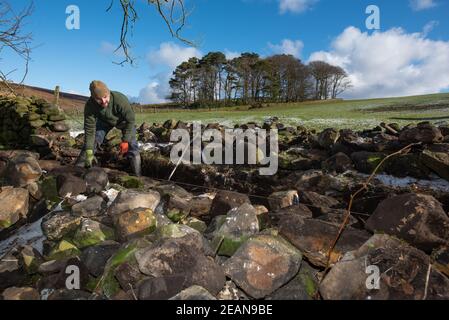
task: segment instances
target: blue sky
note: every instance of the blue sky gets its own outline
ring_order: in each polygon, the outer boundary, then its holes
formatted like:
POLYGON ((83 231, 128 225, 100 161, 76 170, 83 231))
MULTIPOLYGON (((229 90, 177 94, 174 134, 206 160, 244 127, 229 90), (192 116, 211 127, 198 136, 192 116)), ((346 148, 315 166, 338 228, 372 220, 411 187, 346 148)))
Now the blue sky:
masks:
MULTIPOLYGON (((114 4, 110 12, 105 12, 111 0, 34 0, 35 10, 26 27, 33 35, 34 49, 29 73, 26 80, 27 84, 49 88, 60 85, 63 91, 87 94, 89 82, 94 79, 100 79, 106 82, 111 89, 120 91, 141 102, 162 102, 168 89, 167 81, 175 65, 190 56, 200 56, 210 51, 224 51, 230 56, 249 51, 265 56, 277 53, 291 53, 306 62, 312 59, 320 59, 340 65, 348 71, 355 86, 346 94, 346 98, 395 96, 446 91, 449 87, 449 4, 447 0, 341 0, 187 0, 187 7, 192 11, 183 32, 183 36, 197 43, 197 48, 190 48, 172 37, 153 7, 147 5, 145 0, 136 0, 140 17, 130 38, 132 54, 136 59, 137 66, 119 66, 112 63, 121 59, 113 51, 119 40, 121 17, 118 0, 114 4), (381 29, 376 31, 366 29, 365 21, 368 16, 365 12, 366 7, 372 4, 379 6, 381 29), (65 23, 67 18, 66 9, 70 5, 77 5, 80 10, 80 30, 67 30, 65 23)), ((21 61, 11 53, 4 50, 1 54, 0 70, 20 69, 11 77, 16 81, 21 75, 21 61)), ((30 1, 14 0, 11 4, 17 10, 27 5, 30 1)))

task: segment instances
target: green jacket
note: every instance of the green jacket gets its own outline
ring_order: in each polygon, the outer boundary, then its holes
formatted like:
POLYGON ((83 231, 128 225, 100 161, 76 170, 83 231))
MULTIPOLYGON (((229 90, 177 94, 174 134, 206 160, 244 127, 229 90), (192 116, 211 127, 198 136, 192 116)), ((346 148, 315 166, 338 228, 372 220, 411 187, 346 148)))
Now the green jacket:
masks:
POLYGON ((96 124, 97 119, 106 123, 113 127, 120 123, 124 123, 123 133, 124 133, 122 141, 131 141, 132 137, 132 130, 135 124, 135 115, 126 96, 119 92, 115 91, 111 91, 111 96, 109 104, 107 108, 104 108, 98 104, 96 102, 92 97, 86 103, 84 111, 84 128, 85 134, 86 150, 93 149, 95 140, 96 124))

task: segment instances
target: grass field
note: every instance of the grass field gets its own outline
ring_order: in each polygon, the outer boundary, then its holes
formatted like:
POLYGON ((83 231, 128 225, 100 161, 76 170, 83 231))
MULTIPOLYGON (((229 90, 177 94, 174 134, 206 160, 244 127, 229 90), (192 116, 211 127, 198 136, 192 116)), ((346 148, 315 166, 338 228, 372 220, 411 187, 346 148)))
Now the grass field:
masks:
MULTIPOLYGON (((449 93, 395 98, 358 100, 325 101, 282 104, 272 104, 266 107, 258 109, 251 109, 247 106, 217 109, 212 111, 206 110, 185 110, 136 113, 137 124, 159 122, 163 122, 168 119, 173 119, 187 121, 201 121, 205 123, 216 122, 230 126, 251 121, 260 123, 272 116, 277 116, 283 123, 291 125, 303 125, 309 128, 322 129, 330 127, 341 128, 361 129, 372 128, 382 122, 390 123, 395 122, 401 125, 423 121, 438 123, 449 121, 449 93)), ((82 116, 76 119, 72 118, 71 122, 72 128, 77 130, 82 129, 82 116)))

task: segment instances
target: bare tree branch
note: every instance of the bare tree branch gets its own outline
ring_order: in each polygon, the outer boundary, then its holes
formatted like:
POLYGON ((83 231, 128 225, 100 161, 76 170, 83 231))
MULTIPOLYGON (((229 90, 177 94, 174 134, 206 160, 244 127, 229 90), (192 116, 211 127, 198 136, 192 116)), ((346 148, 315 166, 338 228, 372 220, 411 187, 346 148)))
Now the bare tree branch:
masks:
MULTIPOLYGON (((28 73, 31 50, 30 45, 32 38, 31 33, 23 33, 24 23, 25 19, 31 15, 34 8, 33 2, 17 14, 16 14, 8 2, 2 0, 0 3, 0 53, 5 49, 10 49, 20 57, 24 61, 25 65, 24 75, 19 83, 23 83, 28 73)), ((14 88, 10 84, 11 81, 7 77, 18 69, 13 70, 8 72, 0 71, 0 83, 4 85, 11 93, 15 94, 14 88)))
MULTIPOLYGON (((149 5, 154 5, 157 11, 167 26, 171 35, 186 44, 191 46, 195 46, 194 43, 182 37, 180 33, 185 26, 187 16, 190 14, 185 10, 184 0, 147 0, 149 5), (175 12, 179 9, 180 13, 180 18, 175 18, 175 12)), ((128 31, 132 29, 138 18, 137 12, 135 8, 135 0, 119 0, 123 14, 120 39, 120 43, 115 52, 122 50, 126 59, 116 64, 123 65, 126 63, 134 64, 134 60, 129 51, 130 45, 128 41, 128 31)), ((106 11, 108 11, 113 7, 114 0, 112 0, 106 11)))

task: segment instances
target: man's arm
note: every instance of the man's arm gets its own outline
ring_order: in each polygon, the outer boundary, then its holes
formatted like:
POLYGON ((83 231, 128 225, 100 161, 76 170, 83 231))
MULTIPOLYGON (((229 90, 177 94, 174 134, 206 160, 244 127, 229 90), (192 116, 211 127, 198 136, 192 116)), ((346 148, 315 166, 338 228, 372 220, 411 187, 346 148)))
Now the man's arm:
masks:
POLYGON ((135 125, 135 114, 127 98, 123 94, 119 94, 118 101, 117 100, 121 114, 122 119, 125 121, 125 126, 123 130, 123 136, 122 140, 124 141, 131 142, 132 140, 132 135, 133 129, 135 125))
POLYGON ((94 148, 95 139, 96 123, 96 118, 91 104, 89 100, 85 105, 84 116, 84 124, 85 138, 85 142, 86 150, 93 150, 94 148))

